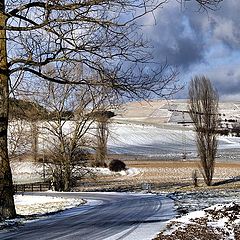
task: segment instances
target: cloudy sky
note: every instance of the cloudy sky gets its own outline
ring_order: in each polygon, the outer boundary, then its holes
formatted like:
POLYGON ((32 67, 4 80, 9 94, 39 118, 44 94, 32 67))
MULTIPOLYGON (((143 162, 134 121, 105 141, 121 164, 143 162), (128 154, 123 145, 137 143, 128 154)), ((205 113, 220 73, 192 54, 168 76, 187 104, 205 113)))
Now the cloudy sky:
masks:
POLYGON ((181 80, 186 86, 184 90, 178 94, 178 97, 186 97, 187 85, 192 76, 199 74, 203 74, 207 76, 211 79, 213 84, 218 90, 221 100, 240 100, 240 19, 239 15, 240 9, 240 0, 224 0, 220 5, 218 10, 205 12, 204 11, 198 12, 195 4, 191 1, 183 8, 174 1, 170 1, 163 8, 156 11, 154 17, 151 15, 145 17, 143 30, 146 35, 153 44, 155 57, 160 61, 167 58, 169 64, 176 66, 179 70, 181 80))

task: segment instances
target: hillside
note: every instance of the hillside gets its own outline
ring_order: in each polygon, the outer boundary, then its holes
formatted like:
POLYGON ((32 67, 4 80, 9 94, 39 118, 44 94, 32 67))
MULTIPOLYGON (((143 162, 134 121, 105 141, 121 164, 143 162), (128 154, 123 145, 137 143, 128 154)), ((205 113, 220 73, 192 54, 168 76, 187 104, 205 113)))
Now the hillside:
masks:
MULTIPOLYGON (((119 121, 142 122, 140 123, 160 124, 160 125, 168 123, 173 124, 184 122, 191 122, 190 118, 187 112, 188 110, 188 104, 187 100, 178 99, 180 100, 158 100, 146 102, 147 101, 137 102, 132 102, 121 105, 123 106, 118 110, 116 111, 117 117, 116 115, 115 120, 119 121)), ((222 120, 228 119, 226 120, 232 119, 240 121, 240 102, 219 102, 219 114, 222 120)))
MULTIPOLYGON (((135 155, 159 159, 180 159, 183 157, 189 159, 197 158, 195 139, 195 134, 193 130, 190 118, 188 113, 180 111, 187 111, 187 100, 173 100, 169 101, 163 100, 162 101, 142 102, 133 102, 124 104, 122 108, 116 112, 116 115, 113 119, 113 123, 110 128, 111 132, 108 145, 111 153, 130 155, 135 155)), ((240 156, 240 138, 230 134, 227 136, 219 136, 219 145, 218 158, 225 160, 237 160, 240 156)), ((220 107, 219 114, 222 120, 221 125, 222 129, 231 129, 235 123, 239 126, 240 114, 240 103, 228 102, 219 103, 220 107), (237 122, 231 122, 232 119, 237 122)))
POLYGON ((9 113, 10 119, 27 119, 31 118, 33 120, 40 119, 44 119, 47 114, 47 110, 45 108, 38 104, 37 103, 26 100, 13 98, 10 98, 9 109, 9 113))

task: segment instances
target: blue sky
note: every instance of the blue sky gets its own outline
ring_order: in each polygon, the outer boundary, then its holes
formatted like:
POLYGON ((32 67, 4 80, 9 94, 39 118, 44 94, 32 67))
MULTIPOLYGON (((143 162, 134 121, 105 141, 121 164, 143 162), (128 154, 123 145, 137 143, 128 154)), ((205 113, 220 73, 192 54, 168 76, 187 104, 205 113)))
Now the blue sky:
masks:
POLYGON ((240 1, 236 0, 224 0, 216 11, 197 11, 198 7, 193 1, 188 1, 184 8, 175 1, 169 1, 163 8, 158 10, 152 15, 148 15, 143 19, 144 23, 143 32, 153 46, 154 57, 160 62, 167 58, 168 63, 179 68, 181 82, 186 86, 184 90, 178 93, 175 97, 186 98, 187 88, 188 83, 193 76, 197 74, 209 76, 213 84, 218 91, 221 100, 232 100, 236 101, 240 100, 240 19, 239 15, 240 9, 240 1))

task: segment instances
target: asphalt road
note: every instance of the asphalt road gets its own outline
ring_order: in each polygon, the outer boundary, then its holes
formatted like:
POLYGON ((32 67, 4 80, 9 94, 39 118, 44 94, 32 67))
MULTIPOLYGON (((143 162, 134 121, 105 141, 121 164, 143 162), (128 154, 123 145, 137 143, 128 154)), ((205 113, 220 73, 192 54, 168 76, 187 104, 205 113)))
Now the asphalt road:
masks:
POLYGON ((17 240, 35 240, 39 239, 44 240, 66 240, 64 239, 79 240, 113 240, 122 239, 126 240, 145 239, 149 239, 157 233, 167 220, 173 217, 174 213, 172 200, 163 196, 150 194, 145 195, 141 194, 113 193, 40 193, 43 195, 49 195, 54 196, 59 195, 67 197, 69 196, 82 198, 88 200, 99 200, 97 204, 89 204, 68 210, 34 221, 4 232, 0 230, 0 240, 8 239, 17 240))

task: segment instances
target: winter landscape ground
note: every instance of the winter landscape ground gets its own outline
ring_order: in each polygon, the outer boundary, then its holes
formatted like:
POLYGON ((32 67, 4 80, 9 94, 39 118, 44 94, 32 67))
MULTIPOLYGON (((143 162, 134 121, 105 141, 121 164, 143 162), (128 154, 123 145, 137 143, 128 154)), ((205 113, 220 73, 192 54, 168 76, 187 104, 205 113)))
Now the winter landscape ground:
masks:
MULTIPOLYGON (((110 126, 111 133, 109 141, 109 158, 118 158, 124 160, 128 168, 127 170, 114 174, 105 168, 94 169, 94 179, 86 177, 79 186, 72 190, 79 192, 86 191, 117 192, 149 192, 148 194, 162 195, 174 200, 174 210, 177 217, 157 226, 155 221, 154 225, 154 235, 149 224, 147 230, 143 228, 138 231, 137 238, 131 238, 145 240, 154 238, 159 239, 207 239, 240 239, 239 229, 240 180, 240 138, 233 136, 219 136, 219 148, 212 187, 206 187, 198 170, 198 187, 193 187, 192 174, 199 167, 193 131, 191 125, 186 123, 180 124, 178 122, 189 122, 188 116, 178 112, 169 110, 186 110, 186 101, 160 101, 148 103, 130 103, 120 110, 110 126), (142 234, 144 231, 149 231, 149 236, 142 234)), ((85 199, 74 198, 25 196, 20 194, 15 196, 18 215, 26 216, 17 221, 29 220, 29 215, 35 219, 44 214, 78 206, 85 203, 85 199)), ((42 180, 42 173, 43 165, 30 162, 12 162, 13 178, 15 183, 37 182, 42 180)), ((226 118, 240 119, 239 103, 225 103, 220 105, 220 112, 226 118)), ((7 225, 14 225, 16 221, 1 224, 2 228, 7 225)), ((88 204, 95 206, 95 203, 91 200, 88 204)), ((110 239, 118 239, 120 235, 116 236, 110 239)), ((124 239, 132 239, 126 235, 124 239)))

